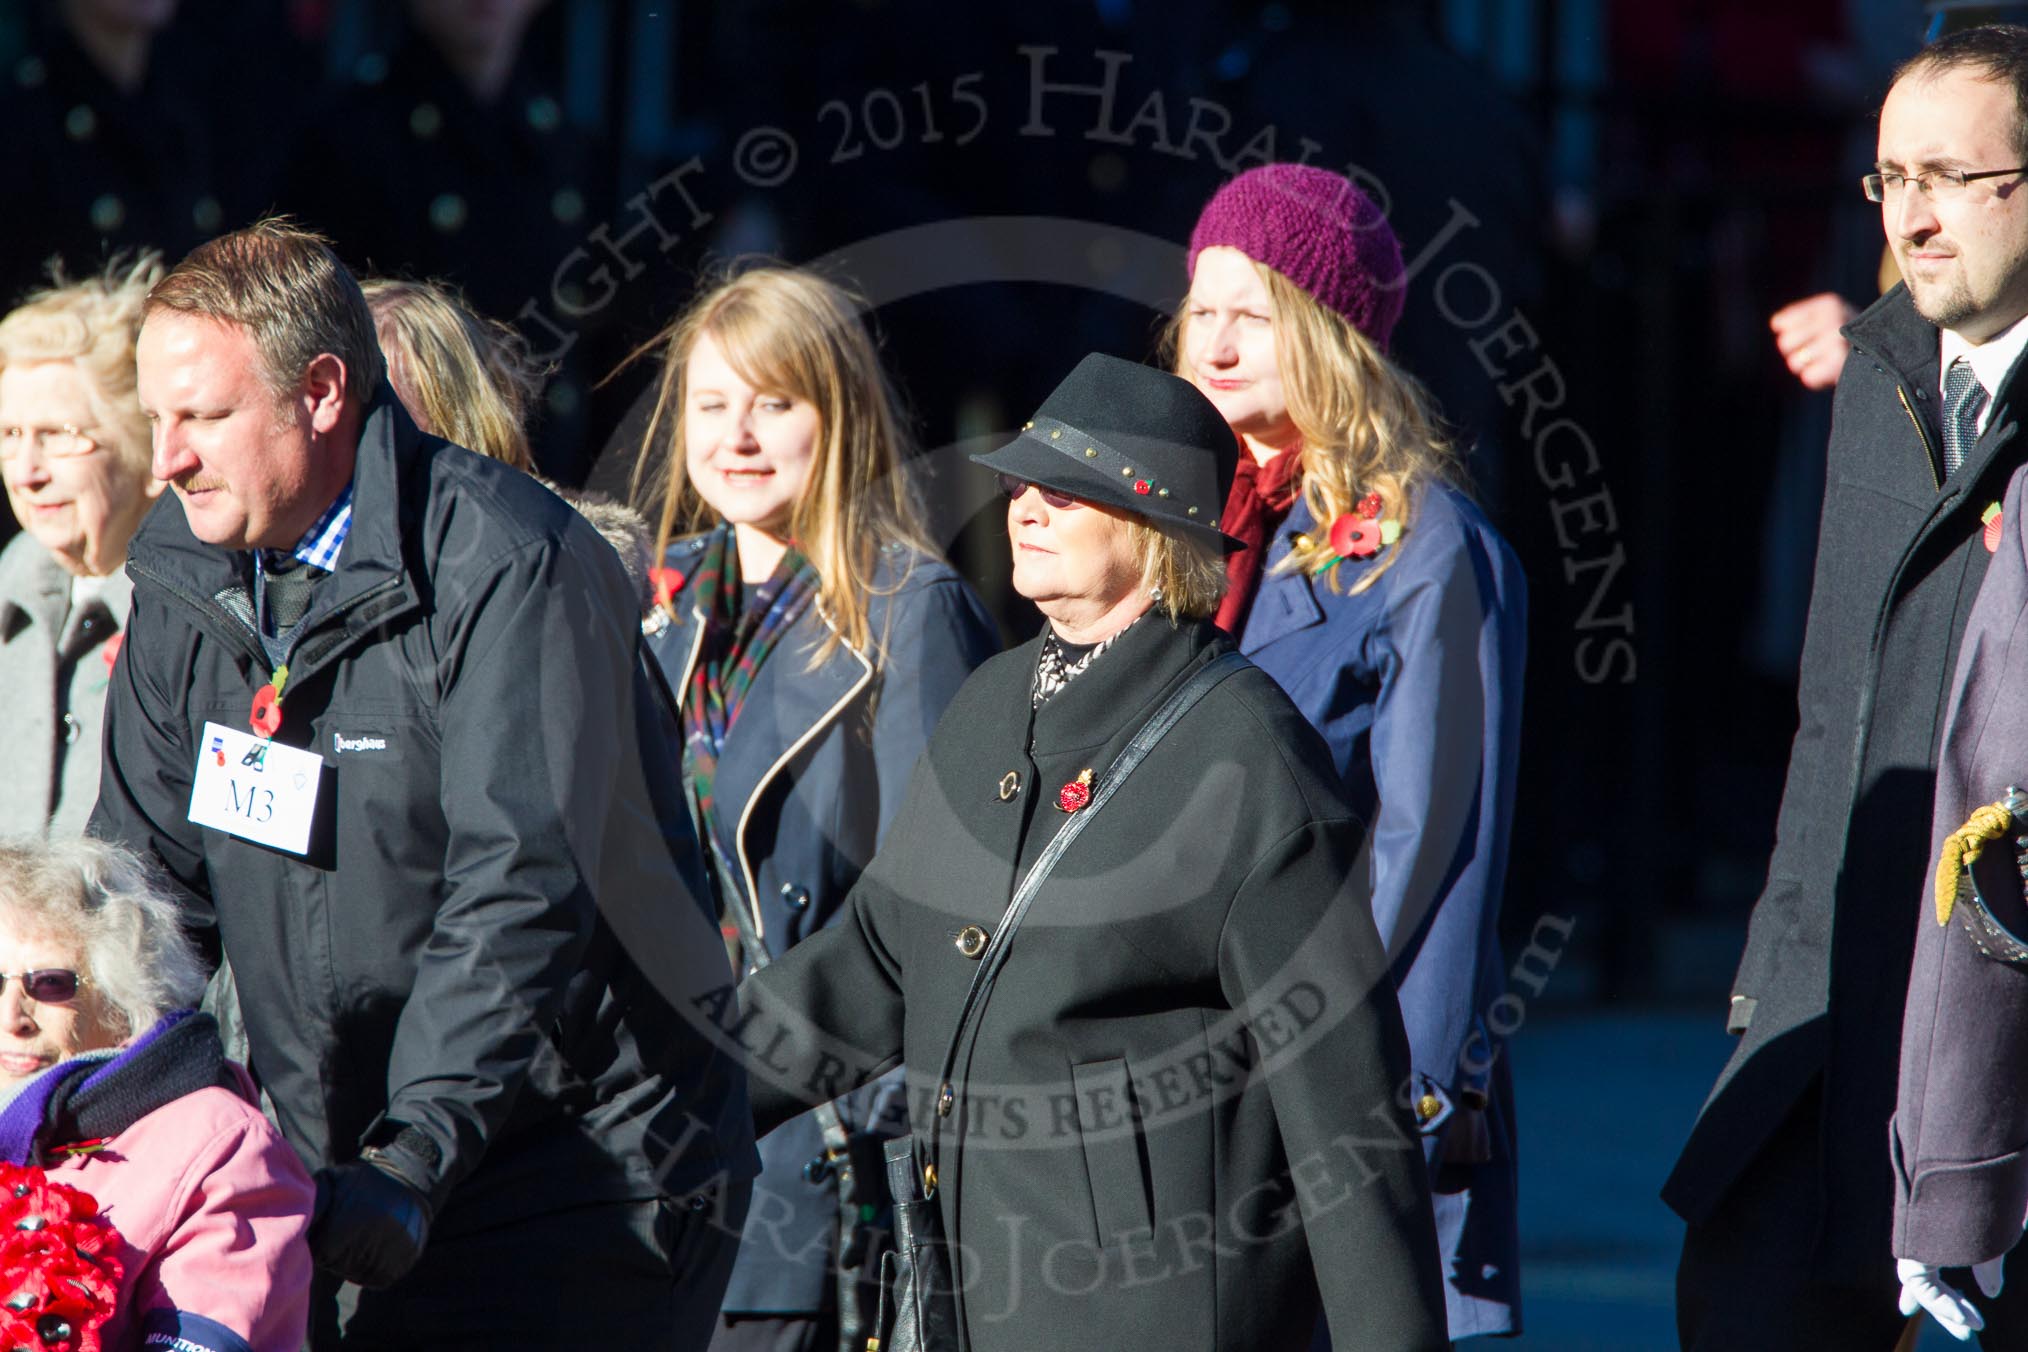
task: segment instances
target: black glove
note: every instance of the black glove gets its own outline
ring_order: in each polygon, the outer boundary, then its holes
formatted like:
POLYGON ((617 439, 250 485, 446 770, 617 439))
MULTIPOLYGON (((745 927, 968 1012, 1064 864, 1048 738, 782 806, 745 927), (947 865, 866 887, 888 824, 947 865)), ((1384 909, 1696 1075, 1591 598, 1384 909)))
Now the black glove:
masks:
POLYGON ((363 1287, 380 1289, 397 1281, 415 1265, 424 1250, 433 1214, 425 1189, 427 1173, 421 1163, 398 1145, 368 1149, 359 1160, 319 1170, 315 1178, 317 1192, 309 1239, 316 1265, 363 1287))

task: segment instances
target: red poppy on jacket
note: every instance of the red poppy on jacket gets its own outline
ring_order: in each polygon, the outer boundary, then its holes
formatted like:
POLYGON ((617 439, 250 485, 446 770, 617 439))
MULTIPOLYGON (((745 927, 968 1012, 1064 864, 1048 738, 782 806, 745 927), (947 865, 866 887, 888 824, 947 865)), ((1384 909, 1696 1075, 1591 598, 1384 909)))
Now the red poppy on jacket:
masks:
POLYGON ((1331 525, 1329 538, 1332 551, 1342 557, 1364 558, 1375 554, 1381 546, 1382 540, 1378 521, 1347 514, 1341 514, 1331 525))

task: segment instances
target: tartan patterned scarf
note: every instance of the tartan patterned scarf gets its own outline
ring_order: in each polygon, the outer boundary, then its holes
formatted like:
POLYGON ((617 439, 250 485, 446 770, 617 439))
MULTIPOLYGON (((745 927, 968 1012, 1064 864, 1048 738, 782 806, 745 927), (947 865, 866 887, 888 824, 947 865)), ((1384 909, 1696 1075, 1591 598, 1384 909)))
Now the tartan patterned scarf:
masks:
POLYGON ((683 700, 683 773, 693 799, 700 832, 708 831, 724 860, 736 859, 736 842, 720 834, 713 813, 715 768, 756 674, 781 638, 791 629, 818 592, 818 574, 796 547, 791 547, 748 605, 743 600, 733 530, 726 526, 715 532, 694 572, 694 601, 706 630, 683 700))

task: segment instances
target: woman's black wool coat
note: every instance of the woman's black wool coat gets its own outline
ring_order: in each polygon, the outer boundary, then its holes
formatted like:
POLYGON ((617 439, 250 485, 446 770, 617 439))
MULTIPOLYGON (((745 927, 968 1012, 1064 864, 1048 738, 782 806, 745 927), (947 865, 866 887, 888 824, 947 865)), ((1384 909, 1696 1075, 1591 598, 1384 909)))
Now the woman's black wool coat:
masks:
POLYGON ((1270 678, 1250 666, 1224 681, 1172 729, 1062 857, 1017 932, 1003 972, 965 1040, 945 1099, 937 1076, 977 961, 960 947, 967 926, 994 927, 1021 877, 1067 819, 1058 791, 1090 768, 1094 785, 1171 691, 1230 644, 1214 627, 1149 614, 1037 711, 1029 703, 1040 640, 989 661, 965 683, 938 726, 889 835, 850 896, 848 915, 748 981, 734 1029, 748 1052, 757 1125, 763 1130, 906 1059, 917 1136, 936 1134, 937 1200, 960 1265, 960 1317, 973 1352, 1161 1347, 1219 1352, 1306 1347, 1322 1300, 1337 1346, 1372 1351, 1446 1347, 1444 1307, 1422 1152, 1399 1088, 1409 1075, 1405 1035, 1370 911, 1365 828, 1344 803, 1326 746, 1270 678))

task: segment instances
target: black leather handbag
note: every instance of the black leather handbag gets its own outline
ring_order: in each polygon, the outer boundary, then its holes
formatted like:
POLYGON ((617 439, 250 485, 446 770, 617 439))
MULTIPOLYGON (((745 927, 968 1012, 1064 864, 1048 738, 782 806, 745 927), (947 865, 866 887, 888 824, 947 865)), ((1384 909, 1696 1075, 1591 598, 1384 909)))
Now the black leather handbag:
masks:
MULTIPOLYGON (((956 1277, 936 1198, 939 1128, 933 1121, 926 1142, 918 1132, 894 1138, 884 1145, 887 1176, 895 1210, 895 1251, 885 1259, 881 1327, 892 1321, 885 1340, 869 1339, 865 1352, 962 1352, 964 1345, 955 1299, 956 1277)), ((938 1098, 950 1092, 951 1078, 968 1025, 982 1006, 1005 961, 1015 933, 1041 887, 1064 852, 1162 737, 1218 683, 1251 663, 1238 653, 1225 653, 1205 664, 1149 719, 1099 781, 1090 803, 1065 821, 1024 878, 991 935, 965 999, 938 1075, 938 1098)))

